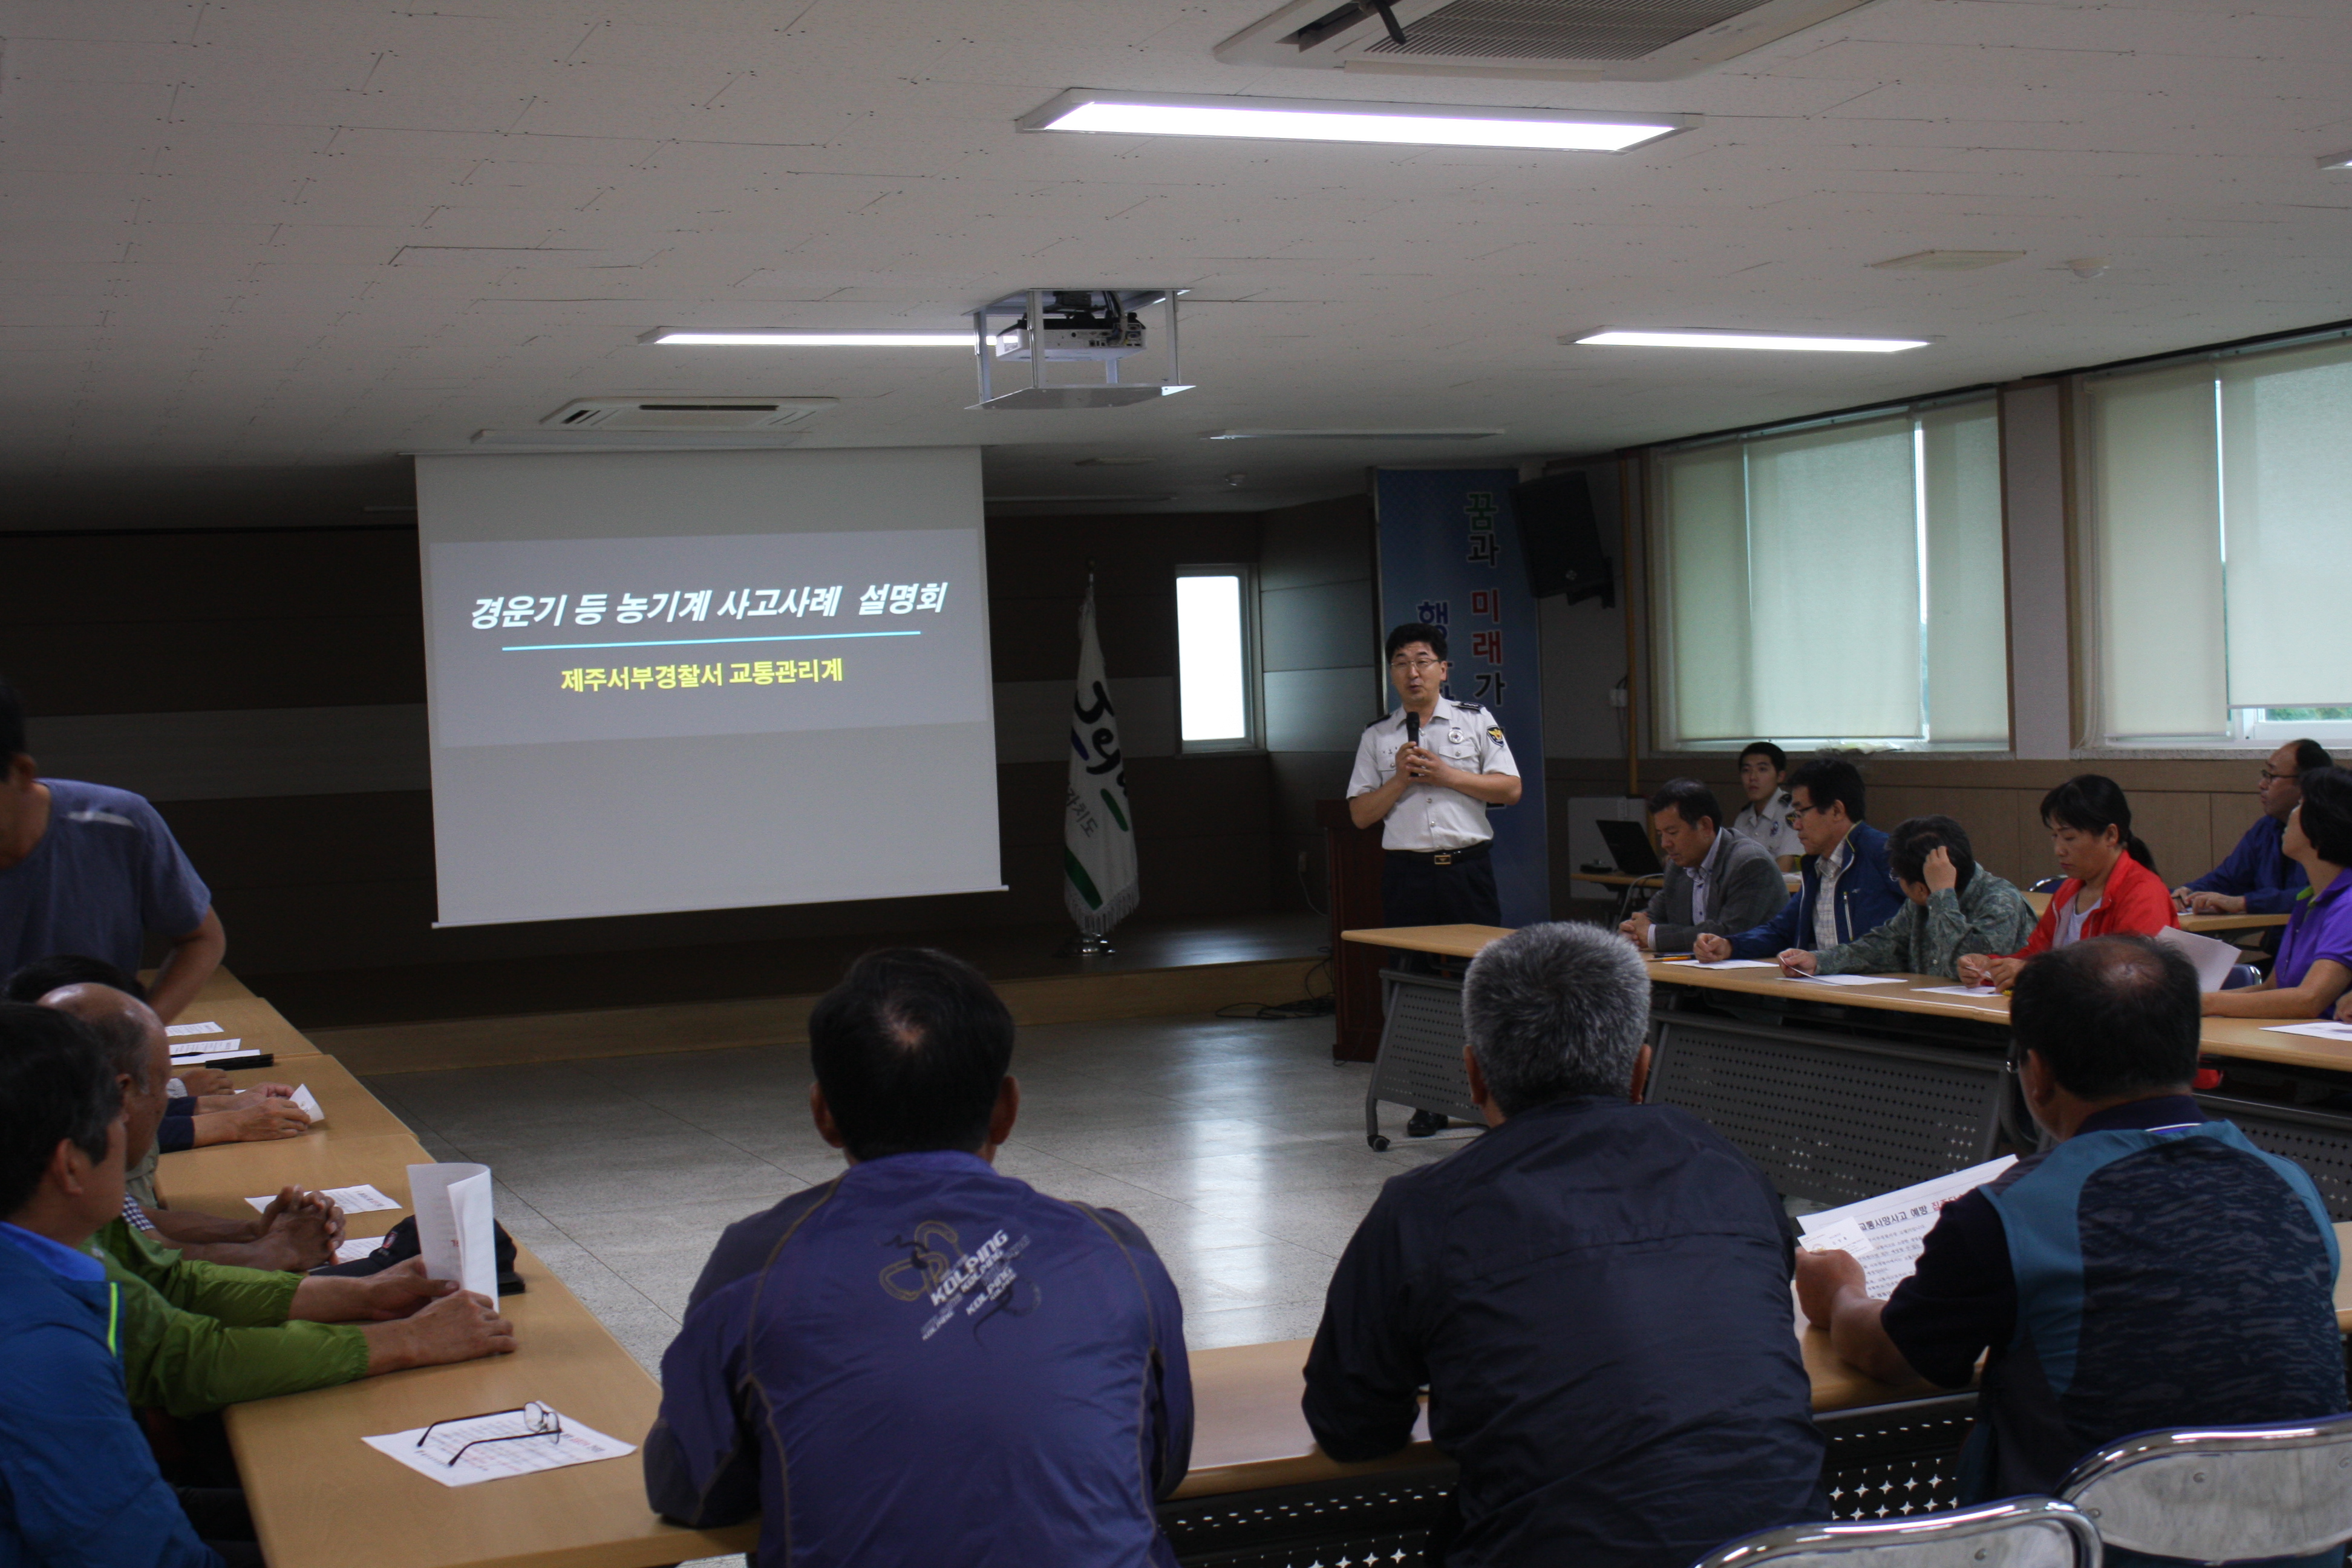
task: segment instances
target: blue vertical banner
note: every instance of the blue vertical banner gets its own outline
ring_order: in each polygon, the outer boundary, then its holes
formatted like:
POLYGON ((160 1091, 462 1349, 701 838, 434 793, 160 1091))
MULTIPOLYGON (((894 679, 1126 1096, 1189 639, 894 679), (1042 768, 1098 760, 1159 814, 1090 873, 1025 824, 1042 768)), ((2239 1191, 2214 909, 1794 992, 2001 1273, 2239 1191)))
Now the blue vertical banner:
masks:
POLYGON ((1462 470, 1380 469, 1374 483, 1383 625, 1424 622, 1445 629, 1451 665, 1447 696, 1483 704, 1503 730, 1523 779, 1522 799, 1513 807, 1490 809, 1494 863, 1503 921, 1511 928, 1548 921, 1550 908, 1538 612, 1509 494, 1519 478, 1515 468, 1462 470))

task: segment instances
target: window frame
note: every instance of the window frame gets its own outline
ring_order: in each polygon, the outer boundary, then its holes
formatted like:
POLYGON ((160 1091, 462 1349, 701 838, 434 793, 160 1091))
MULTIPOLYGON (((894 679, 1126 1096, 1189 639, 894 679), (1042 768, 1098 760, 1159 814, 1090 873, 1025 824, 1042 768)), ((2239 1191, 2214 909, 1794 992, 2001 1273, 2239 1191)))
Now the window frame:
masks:
POLYGON ((1182 563, 1174 567, 1169 583, 1172 605, 1178 592, 1177 584, 1186 578, 1235 578, 1239 601, 1238 630, 1241 641, 1240 677, 1244 731, 1242 736, 1201 740, 1188 739, 1184 732, 1184 658, 1183 629, 1180 612, 1176 630, 1174 724, 1177 755, 1229 754, 1264 751, 1262 639, 1260 635, 1255 564, 1249 563, 1182 563))
MULTIPOLYGON (((1941 410, 1979 404, 1988 405, 1996 422, 1997 463, 2004 416, 1997 388, 1977 386, 1927 397, 1857 408, 1810 418, 1706 435, 1649 447, 1644 453, 1643 518, 1649 684, 1646 721, 1659 754, 1728 754, 1751 742, 1754 737, 1696 740, 1683 737, 1668 723, 1673 661, 1666 596, 1672 590, 1665 508, 1671 487, 1663 481, 1666 461, 1681 454, 1731 447, 1744 451, 1749 443, 1832 427, 1906 419, 1914 452, 1915 518, 1919 532, 1921 616, 1920 679, 1924 736, 1916 737, 1833 735, 1775 737, 1790 750, 1855 750, 1919 755, 2008 756, 2015 746, 2014 669, 2002 696, 2009 713, 2007 732, 1999 739, 1939 741, 1933 738, 1927 640, 1930 614, 1923 419, 1941 410)), ((2001 547, 2002 616, 2006 662, 2008 550, 2005 488, 2001 547)))

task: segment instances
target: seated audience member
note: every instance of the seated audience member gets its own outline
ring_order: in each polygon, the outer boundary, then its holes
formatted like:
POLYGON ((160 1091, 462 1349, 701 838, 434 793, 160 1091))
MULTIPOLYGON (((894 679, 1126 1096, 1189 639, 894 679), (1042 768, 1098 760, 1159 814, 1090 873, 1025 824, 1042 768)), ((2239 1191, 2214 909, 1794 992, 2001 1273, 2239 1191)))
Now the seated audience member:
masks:
POLYGON ((2024 946, 2001 957, 1979 951, 1962 955, 1958 977, 1969 984, 2010 987, 2024 962, 2041 952, 2100 935, 2151 934, 2178 923, 2170 896, 2153 868, 2153 857, 2131 830, 2131 811, 2122 788, 2104 775, 2083 773, 2049 791, 2041 804, 2041 816, 2051 836, 2053 853, 2063 877, 2024 946))
POLYGON ((97 1568, 220 1568, 221 1559, 197 1538, 130 1406, 112 1345, 116 1293, 100 1264, 83 1250, 92 1234, 121 1212, 124 1131, 118 1084, 83 1026, 65 1014, 0 1002, 0 1560, 12 1564, 76 1564, 97 1568))
MULTIPOLYGON (((119 1195, 113 1220, 99 1229, 89 1247, 118 1289, 121 1372, 132 1404, 181 1415, 202 1414, 236 1403, 335 1384, 389 1371, 473 1359, 514 1349, 513 1331, 490 1302, 425 1277, 417 1258, 364 1279, 309 1276, 195 1261, 152 1241, 124 1219, 119 1195)), ((151 1140, 162 1100, 163 1055, 138 1030, 108 1029, 88 1032, 123 1087, 126 1157, 151 1140)), ((82 1004, 75 987, 55 994, 41 1012, 61 1012, 82 1004)), ((299 1194, 286 1193, 278 1200, 289 1208, 299 1194)))
POLYGON ((1887 835, 1889 868, 1908 901, 1891 920, 1849 942, 1814 952, 1794 947, 1778 955, 1784 971, 1791 974, 1916 973, 1957 978, 1960 955, 1969 952, 2011 950, 2027 941, 2037 917, 2016 887, 1976 863, 1966 831, 1949 816, 1932 816, 1906 819, 1887 835))
POLYGON ((2301 798, 2301 776, 2333 765, 2331 755, 2315 741, 2304 738, 2283 746, 2265 761, 2256 793, 2263 813, 2217 868, 2172 890, 2177 908, 2199 913, 2288 913, 2307 885, 2305 868, 2284 849, 2286 819, 2301 798))
POLYGON ((172 943, 150 989, 150 1004, 166 1022, 176 1016, 219 964, 227 942, 206 888, 151 804, 128 791, 65 780, 42 781, 26 746, 24 704, 13 689, 0 680, 0 972, 13 972, 28 962, 54 953, 93 953, 129 973, 138 971, 144 937, 153 931, 172 943))
POLYGON ((818 1131, 848 1157, 844 1173, 728 1227, 692 1293, 682 1330, 664 1357, 661 1414, 643 1447, 647 1496, 658 1513, 703 1528, 763 1517, 756 1562, 803 1568, 888 1563, 1174 1564, 1154 1510, 1187 1473, 1192 1405, 1180 1299, 1140 1229, 1117 1213, 1050 1198, 992 1168, 1018 1111, 1012 1016, 978 972, 945 953, 904 948, 864 956, 811 1013, 812 1110, 818 1131))
POLYGON ((1635 945, 1659 952, 1687 952, 1696 935, 1742 931, 1769 919, 1786 901, 1788 894, 1782 873, 1766 847, 1751 840, 1720 829, 1720 809, 1713 792, 1698 781, 1684 778, 1670 781, 1647 800, 1660 847, 1668 861, 1663 885, 1646 910, 1633 916, 1619 928, 1635 945))
POLYGON ((2282 837, 2285 852, 2305 875, 2314 894, 2297 903, 2283 932, 2275 964, 2257 986, 2204 994, 2201 999, 2207 1016, 2304 1019, 2326 1016, 2352 984, 2352 773, 2329 765, 2302 774, 2300 801, 2290 813, 2282 837))
MULTIPOLYGON (((321 1195, 289 1188, 261 1215, 239 1220, 155 1206, 152 1186, 143 1194, 127 1182, 122 1218, 155 1241, 180 1249, 185 1258, 264 1269, 301 1271, 331 1263, 343 1229, 341 1210, 321 1195)), ((40 1000, 82 1019, 119 1059, 143 1061, 147 1070, 138 1083, 126 1086, 126 1105, 142 1131, 135 1141, 148 1144, 147 1170, 153 1167, 153 1142, 145 1131, 145 1119, 157 1106, 152 1086, 169 1081, 170 1042, 160 1021, 143 1003, 123 992, 95 984, 59 987, 40 1000)))
MULTIPOLYGON (((1862 1266, 1846 1252, 1800 1253, 1797 1274, 1803 1309, 1848 1362, 1884 1380, 1919 1376, 1949 1389, 1967 1386, 1985 1355, 1979 1414, 1958 1470, 1962 1503, 2053 1490, 2084 1455, 2120 1436, 2151 1428, 2301 1421, 2344 1412, 2347 1384, 2333 1298, 2338 1255, 2327 1212, 2310 1177, 2294 1162, 2259 1151, 2230 1121, 2208 1121, 2189 1089, 2199 1047, 2198 980, 2186 959, 2142 937, 2107 937, 2042 953, 2021 971, 2011 1012, 2020 1083, 2035 1120, 2060 1142, 1944 1207, 1912 1274, 1884 1301, 1865 1295, 1862 1266)), ((2109 1548, 2107 1562, 2146 1562, 2109 1548)))
POLYGON ((1639 1103, 1648 1068, 1646 969, 1627 945, 1588 925, 1526 927, 1487 946, 1472 963, 1464 988, 1465 1069, 1491 1131, 1448 1157, 1389 1180, 1336 1268, 1306 1373, 1305 1415, 1323 1451, 1340 1462, 1372 1460, 1409 1443, 1426 1384, 1431 1439, 1460 1465, 1458 1522, 1443 1556, 1454 1567, 1605 1563, 1613 1568, 1683 1568, 1731 1537, 1820 1516, 1822 1439, 1811 1418, 1810 1384, 1790 1322, 1792 1235, 1772 1184, 1724 1138, 1685 1110, 1639 1103))
POLYGON ((1774 919, 1727 937, 1702 933, 1693 949, 1703 961, 1717 962, 1727 957, 1768 958, 1794 947, 1815 951, 1849 942, 1885 923, 1902 909, 1905 900, 1888 868, 1885 835, 1864 822, 1864 786, 1859 772, 1850 762, 1821 757, 1802 764, 1790 778, 1790 820, 1806 853, 1800 865, 1801 885, 1774 919))
POLYGON ((1793 802, 1784 784, 1789 766, 1784 750, 1770 742, 1758 741, 1748 745, 1740 754, 1738 764, 1740 784, 1748 804, 1728 825, 1731 832, 1759 843, 1784 870, 1794 869, 1804 849, 1790 820, 1793 802))
MULTIPOLYGON (((309 1119, 288 1100, 295 1086, 265 1082, 238 1092, 227 1073, 215 1069, 191 1067, 173 1068, 184 1092, 172 1096, 148 1157, 127 1177, 132 1197, 151 1210, 158 1207, 152 1180, 160 1154, 226 1142, 268 1141, 300 1135, 308 1131, 309 1119)), ((9 976, 4 992, 6 1000, 34 1003, 53 991, 70 984, 93 984, 119 990, 144 1003, 146 994, 136 979, 104 961, 76 955, 55 955, 26 964, 9 976)))

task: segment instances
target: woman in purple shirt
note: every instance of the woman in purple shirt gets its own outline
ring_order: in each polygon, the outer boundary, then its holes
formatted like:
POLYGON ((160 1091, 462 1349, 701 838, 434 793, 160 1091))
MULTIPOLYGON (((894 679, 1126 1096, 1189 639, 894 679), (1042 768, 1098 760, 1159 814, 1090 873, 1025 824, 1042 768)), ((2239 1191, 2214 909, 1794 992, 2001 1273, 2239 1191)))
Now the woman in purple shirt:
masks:
POLYGON ((2329 766, 2303 774, 2304 799, 2286 820, 2282 848, 2305 870, 2312 891, 2291 913, 2272 974, 2256 987, 2206 994, 2201 1000, 2205 1015, 2254 1018, 2310 1018, 2326 1016, 2352 985, 2352 772, 2329 766))

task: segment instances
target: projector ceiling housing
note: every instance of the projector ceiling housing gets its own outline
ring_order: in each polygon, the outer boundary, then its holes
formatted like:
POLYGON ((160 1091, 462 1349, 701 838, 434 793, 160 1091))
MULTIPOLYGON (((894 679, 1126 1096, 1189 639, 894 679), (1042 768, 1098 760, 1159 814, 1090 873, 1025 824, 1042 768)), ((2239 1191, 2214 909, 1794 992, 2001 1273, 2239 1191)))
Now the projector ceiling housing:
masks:
POLYGON ((1388 6, 1404 37, 1399 43, 1377 6, 1365 0, 1292 0, 1215 47, 1214 57, 1228 64, 1333 68, 1362 73, 1545 79, 1666 80, 1687 77, 1866 4, 1868 0, 1395 0, 1388 6))

